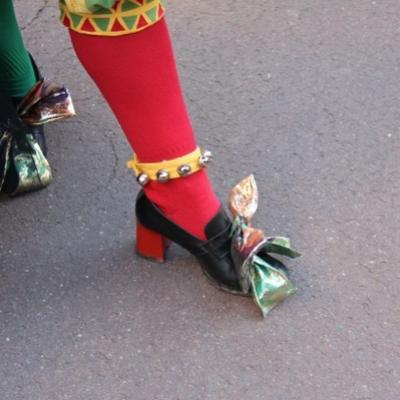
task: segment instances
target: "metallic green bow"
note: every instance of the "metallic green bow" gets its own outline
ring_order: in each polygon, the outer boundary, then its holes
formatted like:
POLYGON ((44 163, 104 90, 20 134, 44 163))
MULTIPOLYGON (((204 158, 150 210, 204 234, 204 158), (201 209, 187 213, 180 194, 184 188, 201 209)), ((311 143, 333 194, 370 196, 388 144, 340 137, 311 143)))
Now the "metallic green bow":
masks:
POLYGON ((29 132, 27 126, 42 125, 54 121, 67 118, 75 115, 74 109, 70 95, 67 89, 41 79, 22 100, 17 108, 17 114, 8 121, 0 131, 0 190, 3 189, 8 180, 13 181, 11 195, 16 195, 25 192, 39 189, 47 186, 52 180, 51 168, 33 134, 29 132))
POLYGON ((278 236, 274 237, 266 237, 263 231, 251 226, 251 221, 258 207, 258 191, 254 176, 250 175, 237 184, 229 193, 229 207, 233 217, 231 254, 239 276, 241 286, 244 293, 252 292, 253 299, 261 310, 264 316, 281 302, 297 290, 287 277, 287 270, 283 263, 269 254, 271 253, 292 258, 300 256, 298 252, 292 249, 288 238, 278 236))

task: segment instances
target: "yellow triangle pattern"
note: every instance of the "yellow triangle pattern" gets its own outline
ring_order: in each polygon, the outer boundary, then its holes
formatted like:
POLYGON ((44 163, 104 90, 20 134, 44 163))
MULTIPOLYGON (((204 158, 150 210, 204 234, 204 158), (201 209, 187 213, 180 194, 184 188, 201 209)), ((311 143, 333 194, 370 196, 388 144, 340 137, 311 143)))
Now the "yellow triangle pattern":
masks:
POLYGON ((116 0, 113 7, 109 9, 104 13, 99 12, 93 13, 72 13, 64 2, 60 0, 60 19, 63 24, 69 28, 80 33, 91 35, 104 36, 119 36, 137 32, 147 28, 162 19, 165 13, 165 9, 162 0, 116 0), (126 7, 126 4, 130 5, 133 4, 138 7, 126 7), (107 25, 106 19, 110 19, 107 25))

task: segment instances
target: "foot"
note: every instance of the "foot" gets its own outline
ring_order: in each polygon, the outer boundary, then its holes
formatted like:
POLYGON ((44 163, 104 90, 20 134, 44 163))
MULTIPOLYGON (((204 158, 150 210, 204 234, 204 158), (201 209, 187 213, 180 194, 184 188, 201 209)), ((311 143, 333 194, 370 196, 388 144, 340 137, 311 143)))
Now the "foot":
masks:
POLYGON ((154 181, 149 182, 144 189, 146 195, 162 212, 167 217, 187 232, 201 240, 206 240, 207 236, 205 230, 206 226, 217 213, 220 208, 221 204, 214 192, 205 170, 201 170, 181 179, 172 179, 165 183, 154 181))

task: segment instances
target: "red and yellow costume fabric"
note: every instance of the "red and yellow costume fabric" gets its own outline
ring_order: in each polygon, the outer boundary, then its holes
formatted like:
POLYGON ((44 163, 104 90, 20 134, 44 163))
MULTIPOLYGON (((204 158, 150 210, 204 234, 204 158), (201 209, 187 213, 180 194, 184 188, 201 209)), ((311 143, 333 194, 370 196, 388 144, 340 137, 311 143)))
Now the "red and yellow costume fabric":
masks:
POLYGON ((137 32, 147 28, 161 19, 164 15, 164 7, 161 0, 60 0, 60 6, 61 14, 60 19, 64 25, 77 32, 91 35, 110 36, 118 36, 137 32))

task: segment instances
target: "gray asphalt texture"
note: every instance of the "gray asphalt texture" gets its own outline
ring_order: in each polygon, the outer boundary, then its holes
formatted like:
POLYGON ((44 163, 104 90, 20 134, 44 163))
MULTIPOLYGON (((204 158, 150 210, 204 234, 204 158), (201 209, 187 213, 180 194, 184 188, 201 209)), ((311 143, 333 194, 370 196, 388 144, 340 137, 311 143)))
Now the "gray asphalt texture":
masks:
POLYGON ((400 5, 397 0, 375 1, 318 0, 192 1, 169 2, 168 17, 184 91, 200 144, 214 151, 215 161, 209 172, 221 199, 225 200, 230 187, 248 174, 254 172, 260 191, 260 205, 255 224, 271 234, 287 234, 304 257, 288 264, 298 292, 263 320, 252 300, 224 294, 210 286, 192 256, 174 245, 167 264, 157 266, 134 255, 134 201, 138 188, 124 163, 132 154, 111 112, 73 54, 66 30, 58 23, 56 1, 18 0, 15 5, 27 44, 46 76, 71 88, 79 117, 47 128, 50 156, 56 180, 47 190, 12 200, 3 197, 0 203, 0 400, 178 400, 216 399, 311 400, 396 400, 400 398, 400 252, 399 248, 400 52, 400 5))

